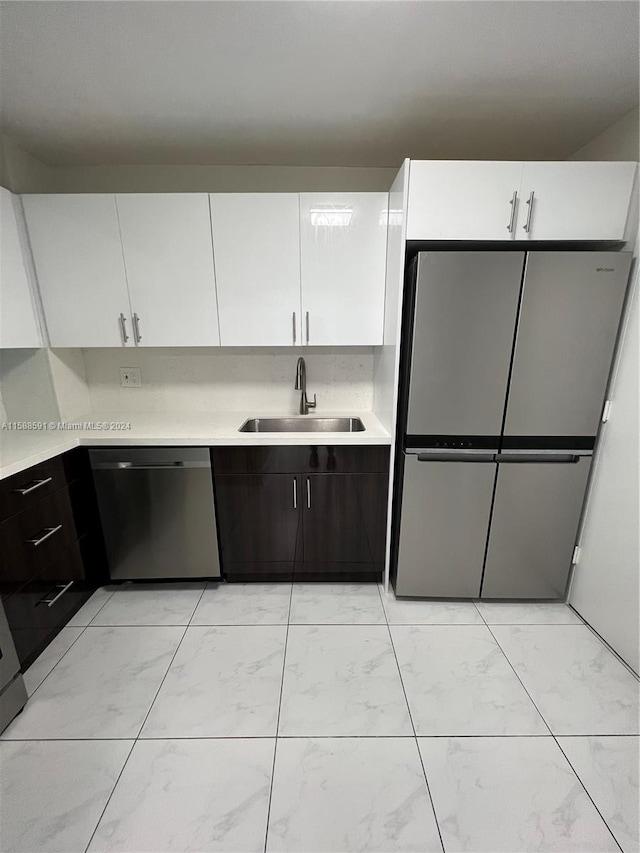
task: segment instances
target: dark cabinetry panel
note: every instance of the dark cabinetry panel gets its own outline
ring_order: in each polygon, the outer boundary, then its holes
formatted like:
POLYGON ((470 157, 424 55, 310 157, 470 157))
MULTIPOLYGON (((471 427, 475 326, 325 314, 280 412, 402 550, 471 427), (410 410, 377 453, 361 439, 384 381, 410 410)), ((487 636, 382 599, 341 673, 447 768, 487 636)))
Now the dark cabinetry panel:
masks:
POLYGON ((386 528, 389 448, 384 446, 314 446, 310 447, 263 447, 216 448, 212 450, 219 536, 223 573, 229 581, 267 579, 274 580, 305 579, 319 580, 361 578, 378 579, 383 569, 386 528))

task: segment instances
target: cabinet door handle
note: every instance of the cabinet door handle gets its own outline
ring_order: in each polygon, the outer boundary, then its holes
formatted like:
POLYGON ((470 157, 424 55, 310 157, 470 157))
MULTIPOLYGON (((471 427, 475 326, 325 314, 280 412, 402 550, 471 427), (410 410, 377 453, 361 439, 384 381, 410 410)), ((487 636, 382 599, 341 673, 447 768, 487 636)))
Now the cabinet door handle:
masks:
POLYGON ((293 340, 293 344, 296 344, 296 313, 295 310, 292 314, 292 320, 293 340))
POLYGON ((532 214, 534 203, 534 191, 531 191, 529 198, 526 203, 528 205, 528 209, 526 222, 522 229, 529 233, 531 229, 532 214))
POLYGON ((48 528, 44 528, 45 532, 42 536, 29 539, 26 540, 26 543, 33 545, 35 547, 37 547, 49 538, 62 529, 63 524, 56 525, 58 526, 48 528))
POLYGON ((15 494, 20 494, 21 496, 25 496, 36 490, 42 486, 52 481, 53 477, 49 477, 34 481, 34 483, 25 487, 13 490, 15 494))
POLYGON ((310 326, 309 313, 307 310, 306 315, 306 341, 307 345, 309 343, 310 331, 310 326))
POLYGON ((138 344, 141 340, 140 327, 140 323, 139 316, 134 312, 132 319, 134 334, 135 343, 138 344))
POLYGON ((297 480, 295 477, 293 480, 293 508, 297 510, 297 480))
POLYGON ((517 191, 514 191, 512 198, 510 202, 511 208, 509 223, 506 230, 510 233, 513 233, 515 216, 517 204, 517 198, 518 194, 517 191))
POLYGON ((60 585, 56 585, 55 588, 60 590, 53 598, 45 597, 38 602, 38 604, 45 604, 49 607, 52 607, 73 585, 74 581, 70 581, 70 582, 60 588, 60 585))
POLYGON ((129 339, 129 336, 126 331, 126 319, 123 313, 120 313, 119 318, 120 325, 123 344, 127 343, 129 339))
POLYGON ((311 495, 310 484, 310 480, 307 476, 306 481, 307 503, 307 508, 310 509, 311 507, 311 495))

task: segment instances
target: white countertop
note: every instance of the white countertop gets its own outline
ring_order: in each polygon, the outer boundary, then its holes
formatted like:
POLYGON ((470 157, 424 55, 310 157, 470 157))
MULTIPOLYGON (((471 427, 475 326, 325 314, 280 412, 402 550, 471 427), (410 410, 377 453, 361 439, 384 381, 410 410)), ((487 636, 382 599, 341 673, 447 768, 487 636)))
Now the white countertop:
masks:
POLYGON ((48 424, 46 429, 17 430, 4 428, 0 429, 0 480, 79 446, 213 446, 336 445, 390 445, 391 436, 372 411, 317 412, 316 417, 359 417, 365 425, 365 431, 349 433, 306 432, 292 433, 239 433, 239 427, 250 417, 294 417, 290 414, 258 412, 166 413, 92 413, 72 421, 74 428, 63 429, 60 425, 48 424), (117 428, 115 424, 128 424, 129 428, 117 428), (90 424, 103 425, 92 429, 90 424))

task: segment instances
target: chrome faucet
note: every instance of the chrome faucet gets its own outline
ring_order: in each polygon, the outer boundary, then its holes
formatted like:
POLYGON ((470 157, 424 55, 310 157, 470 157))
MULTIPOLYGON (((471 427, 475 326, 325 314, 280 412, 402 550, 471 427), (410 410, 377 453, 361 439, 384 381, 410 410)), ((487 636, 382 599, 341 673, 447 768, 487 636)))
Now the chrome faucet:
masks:
POLYGON ((303 357, 299 357, 296 370, 295 390, 301 391, 301 394, 299 412, 302 415, 307 415, 310 408, 317 408, 316 395, 315 393, 313 403, 309 402, 306 391, 306 365, 303 357))

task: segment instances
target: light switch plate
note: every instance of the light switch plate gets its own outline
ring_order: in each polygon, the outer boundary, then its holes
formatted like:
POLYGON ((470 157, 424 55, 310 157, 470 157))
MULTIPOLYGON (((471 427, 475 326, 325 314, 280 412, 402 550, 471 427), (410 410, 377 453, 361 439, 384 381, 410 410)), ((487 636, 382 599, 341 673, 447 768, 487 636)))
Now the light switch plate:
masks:
POLYGON ((140 370, 139 368, 131 367, 132 368, 124 367, 120 367, 120 383, 122 387, 133 388, 139 388, 142 386, 140 370))

